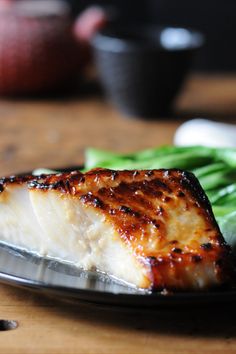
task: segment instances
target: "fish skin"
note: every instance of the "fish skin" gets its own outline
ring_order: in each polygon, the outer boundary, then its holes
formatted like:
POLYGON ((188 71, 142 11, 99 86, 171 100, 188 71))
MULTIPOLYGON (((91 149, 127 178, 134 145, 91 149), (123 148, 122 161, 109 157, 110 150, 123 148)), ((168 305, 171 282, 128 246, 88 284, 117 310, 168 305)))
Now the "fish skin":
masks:
MULTIPOLYGON (((94 169, 85 173, 75 171, 68 173, 60 173, 55 175, 27 176, 4 178, 0 179, 0 219, 1 217, 1 204, 7 203, 6 193, 11 194, 12 189, 26 186, 33 209, 44 237, 50 238, 53 233, 50 219, 45 223, 47 216, 40 205, 45 203, 45 209, 50 208, 50 213, 56 217, 57 204, 64 203, 63 207, 66 211, 57 222, 70 234, 70 225, 65 225, 68 220, 80 231, 80 226, 72 215, 79 209, 82 214, 91 219, 91 223, 96 221, 97 229, 92 231, 95 236, 87 235, 88 239, 94 237, 96 242, 92 241, 86 252, 93 246, 100 249, 95 251, 94 262, 90 259, 87 263, 77 265, 89 269, 96 268, 129 283, 141 288, 161 290, 165 289, 176 291, 204 290, 230 282, 233 272, 231 250, 225 242, 216 222, 208 199, 195 176, 188 172, 176 169, 164 170, 116 171, 104 169, 94 169), (105 248, 98 248, 99 234, 105 234, 110 240, 109 246, 101 236, 105 248), (106 264, 101 260, 103 249, 108 260, 106 264), (52 201, 54 207, 46 205, 49 194, 52 201), (128 269, 118 270, 126 265, 128 269), (66 213, 67 219, 63 219, 66 213)), ((47 256, 58 257, 45 249, 42 253, 47 256)), ((70 253, 61 258, 70 261, 70 253)), ((58 209, 57 216, 62 211, 58 209)), ((82 246, 83 240, 80 236, 82 246)))

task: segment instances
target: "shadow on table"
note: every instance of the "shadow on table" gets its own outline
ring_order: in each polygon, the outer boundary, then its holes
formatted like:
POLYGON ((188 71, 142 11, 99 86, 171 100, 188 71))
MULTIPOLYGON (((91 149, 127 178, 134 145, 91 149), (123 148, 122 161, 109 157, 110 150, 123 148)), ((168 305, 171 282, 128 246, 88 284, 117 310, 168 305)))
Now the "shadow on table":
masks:
POLYGON ((205 309, 189 310, 182 308, 167 311, 149 310, 144 311, 135 309, 114 309, 85 304, 80 303, 76 305, 68 304, 64 304, 60 310, 63 312, 63 316, 76 317, 85 322, 91 321, 96 322, 98 326, 108 324, 111 326, 137 331, 147 331, 153 333, 157 333, 199 337, 218 337, 226 339, 236 337, 236 310, 228 307, 224 309, 216 308, 212 310, 205 309))
MULTIPOLYGON (((27 302, 34 306, 39 306, 47 307, 47 311, 53 315, 58 317, 58 321, 66 318, 72 321, 71 323, 78 321, 86 325, 90 322, 102 328, 108 325, 111 328, 131 331, 135 332, 157 334, 185 336, 193 337, 220 338, 225 339, 236 338, 236 306, 224 304, 226 306, 216 305, 209 307, 200 307, 191 309, 188 307, 173 307, 169 309, 143 309, 106 306, 70 300, 63 300, 41 295, 32 291, 17 288, 17 296, 23 303, 27 302)), ((15 294, 16 289, 9 286, 10 292, 12 288, 15 294)))
POLYGON ((71 85, 63 88, 59 88, 51 92, 50 91, 46 91, 42 93, 37 93, 17 95, 2 97, 11 101, 18 102, 38 102, 42 101, 57 102, 65 102, 73 100, 81 100, 93 98, 104 98, 104 91, 100 83, 96 80, 81 80, 75 85, 71 85))
POLYGON ((176 120, 176 121, 181 120, 181 121, 186 120, 197 118, 203 118, 212 120, 216 121, 229 122, 235 122, 236 120, 236 108, 235 111, 228 111, 222 112, 218 111, 199 109, 195 109, 197 110, 174 110, 172 118, 176 120))

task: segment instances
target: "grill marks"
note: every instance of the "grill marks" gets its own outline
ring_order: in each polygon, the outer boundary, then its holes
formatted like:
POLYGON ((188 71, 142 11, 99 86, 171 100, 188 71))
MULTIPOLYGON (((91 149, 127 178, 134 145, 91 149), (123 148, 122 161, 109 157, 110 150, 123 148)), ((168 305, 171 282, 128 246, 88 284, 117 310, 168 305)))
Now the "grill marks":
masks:
MULTIPOLYGON (((178 205, 179 201, 184 201, 185 211, 192 207, 197 208, 199 213, 207 217, 208 222, 206 229, 211 227, 212 217, 209 213, 209 205, 202 193, 197 181, 191 174, 181 171, 176 170, 128 171, 113 171, 101 169, 95 169, 85 174, 75 171, 71 173, 48 176, 43 180, 30 181, 30 188, 39 188, 43 190, 52 189, 78 197, 86 205, 91 206, 101 211, 105 216, 107 220, 111 221, 120 234, 128 243, 132 242, 132 246, 140 250, 140 244, 142 244, 142 250, 148 250, 155 255, 153 249, 163 247, 168 243, 166 237, 166 227, 168 223, 168 210, 173 209, 178 205)), ((206 251, 202 247, 201 251, 206 251)), ((172 248, 170 243, 169 248, 172 248)))
POLYGON ((160 211, 155 202, 158 195, 160 199, 161 194, 156 193, 156 189, 149 186, 147 187, 146 181, 142 182, 133 182, 131 181, 127 183, 122 182, 116 187, 107 189, 103 188, 99 190, 97 195, 103 202, 103 204, 116 226, 119 232, 128 242, 131 240, 133 245, 136 244, 136 247, 140 246, 140 242, 144 245, 151 240, 148 239, 150 235, 155 233, 155 237, 160 244, 162 238, 165 236, 165 228, 160 211))
MULTIPOLYGON (((163 221, 159 220, 160 212, 150 198, 149 199, 145 198, 143 183, 139 182, 133 182, 127 183, 121 182, 118 186, 109 188, 102 187, 102 188, 95 192, 81 196, 80 199, 86 204, 92 205, 98 208, 102 209, 108 219, 112 221, 119 233, 125 238, 127 242, 132 241, 137 243, 137 247, 140 240, 148 239, 150 232, 150 228, 155 229, 155 238, 165 234, 163 221)), ((151 199, 155 199, 153 195, 151 199)))
POLYGON ((9 183, 22 183, 27 182, 30 189, 51 190, 59 191, 61 193, 79 197, 84 204, 89 205, 101 210, 115 225, 121 235, 125 235, 127 239, 130 237, 138 242, 153 233, 161 241, 166 242, 166 225, 168 222, 168 214, 166 210, 173 208, 178 204, 179 200, 185 200, 185 210, 192 206, 199 209, 199 213, 205 214, 209 221, 209 227, 213 219, 212 215, 208 213, 210 207, 197 181, 192 174, 177 170, 126 171, 114 171, 102 169, 95 169, 83 174, 78 171, 47 176, 43 175, 35 177, 28 175, 28 176, 4 178, 0 180, 0 191, 3 191, 5 186, 9 183))
MULTIPOLYGON (((217 261, 226 257, 227 252, 224 246, 220 240, 220 232, 214 220, 209 203, 204 194, 198 182, 193 175, 181 171, 173 170, 167 172, 162 170, 156 171, 138 171, 138 173, 131 171, 123 171, 114 173, 106 170, 94 170, 85 175, 85 185, 89 186, 93 190, 92 195, 83 197, 83 202, 94 206, 102 211, 109 222, 111 221, 123 240, 130 245, 136 254, 145 257, 153 257, 151 265, 156 284, 160 276, 163 272, 163 285, 166 278, 164 275, 166 271, 171 275, 174 271, 177 278, 182 278, 183 268, 191 264, 199 264, 207 259, 211 262, 217 261), (167 228, 169 215, 168 210, 177 208, 180 201, 184 206, 184 212, 192 208, 196 210, 198 214, 203 216, 206 222, 205 229, 214 234, 214 240, 212 240, 211 246, 203 247, 196 241, 197 245, 184 250, 177 240, 175 249, 173 249, 172 240, 167 240, 167 228)), ((226 262, 223 267, 227 268, 226 262)), ((80 193, 79 188, 76 193, 80 193)))
MULTIPOLYGON (((121 234, 124 233, 128 235, 134 232, 134 230, 140 230, 140 232, 145 233, 145 229, 150 224, 157 229, 159 229, 162 223, 159 219, 161 214, 160 209, 155 206, 154 200, 156 199, 155 195, 155 191, 148 187, 148 193, 145 191, 147 190, 146 181, 142 182, 131 182, 133 181, 127 183, 123 182, 114 187, 103 187, 89 196, 87 195, 82 198, 83 202, 99 207, 113 219, 121 234), (99 203, 95 202, 99 200, 99 203), (149 198, 146 196, 149 195, 149 198)), ((133 233, 130 237, 134 238, 133 233)), ((158 194, 159 198, 162 194, 158 194)))

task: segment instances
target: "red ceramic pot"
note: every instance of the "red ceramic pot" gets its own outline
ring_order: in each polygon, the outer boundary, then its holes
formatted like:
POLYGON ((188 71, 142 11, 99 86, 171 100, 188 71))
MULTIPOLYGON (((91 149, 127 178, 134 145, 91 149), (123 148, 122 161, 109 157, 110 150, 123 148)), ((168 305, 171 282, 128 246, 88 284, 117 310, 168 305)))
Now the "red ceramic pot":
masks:
POLYGON ((78 44, 73 35, 72 24, 68 9, 64 3, 59 1, 51 0, 31 1, 21 0, 8 7, 6 7, 0 11, 0 95, 16 95, 35 94, 58 90, 66 86, 73 85, 81 68, 82 56, 80 58, 80 52, 78 44))

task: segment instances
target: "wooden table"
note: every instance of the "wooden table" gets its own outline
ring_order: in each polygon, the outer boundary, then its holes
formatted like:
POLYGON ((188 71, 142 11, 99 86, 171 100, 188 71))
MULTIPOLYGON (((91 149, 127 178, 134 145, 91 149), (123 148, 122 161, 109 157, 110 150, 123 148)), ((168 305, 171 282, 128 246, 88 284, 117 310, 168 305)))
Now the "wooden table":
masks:
MULTIPOLYGON (((0 175, 30 170, 36 167, 73 165, 82 163, 84 150, 88 146, 126 152, 172 142, 173 135, 178 125, 188 118, 204 116, 236 122, 236 77, 195 75, 188 80, 176 105, 176 117, 148 122, 125 117, 110 106, 101 97, 71 98, 44 100, 0 100, 0 175)), ((0 332, 0 354, 48 353, 52 354, 69 353, 119 354, 124 353, 179 353, 183 354, 192 353, 236 353, 236 329, 235 310, 225 307, 221 312, 216 308, 214 312, 202 311, 159 312, 139 313, 104 309, 82 305, 65 303, 23 290, 0 284, 0 318, 16 320, 19 324, 18 329, 0 332)))

